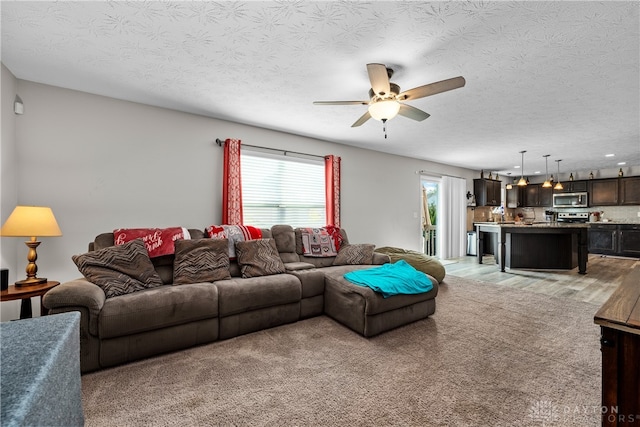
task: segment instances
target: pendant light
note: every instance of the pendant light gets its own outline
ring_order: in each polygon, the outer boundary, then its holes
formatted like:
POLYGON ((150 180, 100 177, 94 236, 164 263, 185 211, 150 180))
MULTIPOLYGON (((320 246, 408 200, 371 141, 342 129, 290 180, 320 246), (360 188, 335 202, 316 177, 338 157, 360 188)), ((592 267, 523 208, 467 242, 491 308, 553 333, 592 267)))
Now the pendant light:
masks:
POLYGON ((513 188, 511 176, 511 172, 509 172, 507 173, 508 177, 508 182, 505 187, 507 190, 511 190, 513 188))
POLYGON ((525 180, 523 175, 524 173, 524 153, 526 153, 526 150, 520 152, 522 157, 521 164, 521 177, 517 184, 519 186, 526 186, 527 184, 526 180, 525 180))
POLYGON ((543 156, 545 159, 545 167, 546 171, 545 180, 543 184, 542 185, 543 188, 548 188, 552 187, 552 185, 549 179, 548 168, 548 157, 550 156, 548 153, 547 155, 543 155, 543 156))
POLYGON ((558 181, 556 185, 554 187, 555 190, 562 190, 563 188, 562 184, 561 184, 559 176, 560 176, 559 167, 559 162, 563 160, 560 159, 558 160, 554 160, 557 162, 558 172, 558 176, 557 174, 558 180, 558 181))

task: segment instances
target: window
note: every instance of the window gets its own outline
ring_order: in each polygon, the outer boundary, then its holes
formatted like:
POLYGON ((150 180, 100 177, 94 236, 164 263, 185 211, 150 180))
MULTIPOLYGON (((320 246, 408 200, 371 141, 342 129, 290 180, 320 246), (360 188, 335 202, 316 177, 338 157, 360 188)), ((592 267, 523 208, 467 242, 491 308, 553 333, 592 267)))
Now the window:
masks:
POLYGON ((249 225, 265 228, 278 224, 286 224, 296 227, 322 227, 326 225, 324 162, 320 160, 311 160, 288 156, 276 155, 244 150, 241 155, 242 196, 244 223, 249 225))

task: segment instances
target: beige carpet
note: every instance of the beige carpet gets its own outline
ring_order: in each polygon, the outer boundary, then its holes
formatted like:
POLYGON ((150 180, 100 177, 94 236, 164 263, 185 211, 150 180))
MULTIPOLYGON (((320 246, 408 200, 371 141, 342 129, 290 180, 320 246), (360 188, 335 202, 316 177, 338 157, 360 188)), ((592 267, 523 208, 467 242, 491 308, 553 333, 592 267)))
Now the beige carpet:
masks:
POLYGON ((599 426, 600 384, 599 328, 592 321, 598 306, 496 286, 486 283, 447 276, 438 296, 436 313, 432 317, 369 339, 363 338, 327 317, 323 316, 83 376, 83 401, 87 426, 203 426, 226 425, 313 426, 599 426))

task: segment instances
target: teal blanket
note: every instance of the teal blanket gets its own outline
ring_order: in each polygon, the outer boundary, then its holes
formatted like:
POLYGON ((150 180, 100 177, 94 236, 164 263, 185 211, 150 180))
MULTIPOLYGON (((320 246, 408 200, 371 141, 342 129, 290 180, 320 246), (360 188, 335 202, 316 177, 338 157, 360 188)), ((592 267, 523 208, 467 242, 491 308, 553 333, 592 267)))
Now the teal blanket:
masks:
POLYGON ((424 273, 420 272, 403 260, 400 260, 395 263, 390 263, 370 269, 353 271, 343 275, 345 279, 357 285, 368 287, 382 294, 384 298, 400 294, 416 294, 428 292, 433 289, 433 285, 430 279, 424 273))

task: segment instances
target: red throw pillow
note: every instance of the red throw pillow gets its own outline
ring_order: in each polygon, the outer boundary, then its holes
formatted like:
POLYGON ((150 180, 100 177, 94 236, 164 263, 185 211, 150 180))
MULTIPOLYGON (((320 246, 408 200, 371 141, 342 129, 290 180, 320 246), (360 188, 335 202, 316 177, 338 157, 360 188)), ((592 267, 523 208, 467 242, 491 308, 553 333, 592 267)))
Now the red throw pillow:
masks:
POLYGON ((163 229, 157 228, 144 228, 118 229, 114 230, 114 241, 116 246, 136 239, 141 238, 145 244, 150 258, 173 254, 175 253, 174 241, 180 239, 190 239, 190 235, 187 229, 183 227, 172 227, 163 229))

